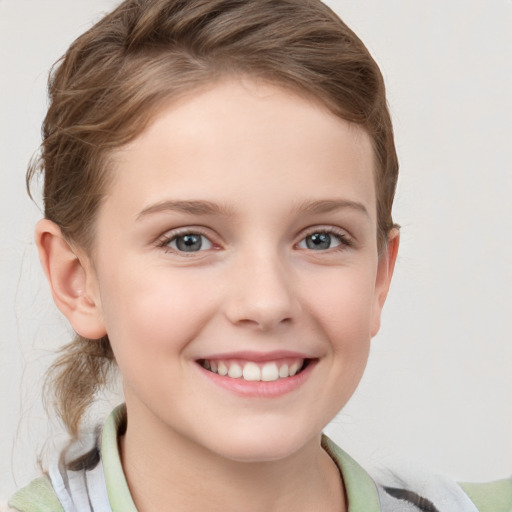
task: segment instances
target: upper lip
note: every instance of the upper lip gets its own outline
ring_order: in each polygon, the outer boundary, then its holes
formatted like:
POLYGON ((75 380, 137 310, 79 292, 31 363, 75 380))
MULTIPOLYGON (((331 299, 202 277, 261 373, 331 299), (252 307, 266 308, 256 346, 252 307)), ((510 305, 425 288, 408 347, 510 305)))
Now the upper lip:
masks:
POLYGON ((281 359, 289 358, 304 359, 314 359, 314 356, 301 352, 282 350, 265 352, 253 351, 237 351, 213 354, 208 355, 198 358, 202 360, 223 360, 236 359, 257 362, 275 361, 281 359))

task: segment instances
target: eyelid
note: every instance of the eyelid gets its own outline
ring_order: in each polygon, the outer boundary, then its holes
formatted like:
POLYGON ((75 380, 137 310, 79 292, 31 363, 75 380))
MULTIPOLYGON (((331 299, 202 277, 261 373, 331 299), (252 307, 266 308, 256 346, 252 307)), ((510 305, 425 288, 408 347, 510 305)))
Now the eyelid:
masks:
MULTIPOLYGON (((155 246, 180 255, 188 257, 209 251, 218 249, 222 246, 217 240, 219 237, 210 229, 199 226, 186 226, 178 228, 172 229, 159 236, 155 242, 155 246), (212 247, 204 250, 187 252, 185 251, 178 251, 167 246, 173 239, 186 234, 194 234, 204 236, 211 243, 212 247)), ((321 252, 327 252, 335 250, 343 250, 354 246, 354 237, 346 230, 337 226, 327 225, 315 225, 302 230, 294 247, 295 247, 307 237, 316 233, 325 233, 336 236, 340 241, 339 245, 321 252)))
POLYGON ((316 233, 326 233, 330 235, 334 235, 340 239, 340 245, 329 249, 325 249, 327 250, 318 252, 326 252, 334 250, 343 250, 354 246, 354 237, 349 234, 346 230, 335 226, 321 225, 316 225, 305 229, 301 232, 300 237, 295 246, 298 246, 298 244, 307 238, 307 237, 316 233))
POLYGON ((219 248, 219 244, 215 242, 215 237, 211 230, 198 226, 186 226, 167 231, 163 235, 159 236, 155 243, 156 247, 163 249, 167 252, 171 252, 178 255, 188 257, 219 248), (177 250, 168 246, 169 243, 180 236, 186 235, 191 234, 202 236, 208 240, 212 247, 204 250, 187 252, 177 250))

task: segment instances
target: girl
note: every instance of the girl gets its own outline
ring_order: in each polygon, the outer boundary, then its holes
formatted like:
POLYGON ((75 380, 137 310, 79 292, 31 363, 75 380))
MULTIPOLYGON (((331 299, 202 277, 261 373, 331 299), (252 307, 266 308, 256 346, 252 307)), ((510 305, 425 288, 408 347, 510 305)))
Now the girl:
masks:
POLYGON ((36 242, 54 300, 77 334, 50 372, 59 413, 74 441, 47 474, 14 495, 9 504, 16 510, 109 510, 122 512, 160 510, 340 511, 417 510, 506 510, 512 503, 510 481, 495 483, 492 488, 460 486, 437 477, 390 476, 377 483, 321 431, 349 399, 364 372, 371 338, 377 333, 398 250, 398 231, 391 214, 398 168, 382 75, 361 41, 322 3, 309 0, 127 0, 73 43, 50 79, 50 106, 45 121, 41 159, 29 169, 29 180, 40 170, 44 175, 45 218, 36 225, 36 242), (125 403, 111 414, 91 447, 83 450, 83 417, 115 365, 122 375, 125 403))

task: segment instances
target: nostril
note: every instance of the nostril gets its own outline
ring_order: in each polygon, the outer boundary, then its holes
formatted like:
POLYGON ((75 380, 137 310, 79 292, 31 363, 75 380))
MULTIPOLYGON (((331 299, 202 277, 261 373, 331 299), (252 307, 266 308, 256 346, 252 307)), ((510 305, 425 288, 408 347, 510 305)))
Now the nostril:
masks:
POLYGON ((298 296, 293 289, 293 283, 281 272, 276 269, 274 272, 258 272, 250 269, 246 269, 249 279, 245 274, 242 279, 233 281, 233 286, 230 290, 230 295, 226 297, 225 313, 230 322, 236 325, 259 329, 265 331, 273 329, 279 326, 287 326, 300 316, 302 310, 298 296))
POLYGON ((288 317, 281 319, 273 318, 269 316, 260 315, 260 316, 253 318, 243 318, 233 322, 237 325, 242 326, 252 327, 257 330, 266 331, 274 329, 282 325, 290 325, 293 321, 292 317, 288 317))

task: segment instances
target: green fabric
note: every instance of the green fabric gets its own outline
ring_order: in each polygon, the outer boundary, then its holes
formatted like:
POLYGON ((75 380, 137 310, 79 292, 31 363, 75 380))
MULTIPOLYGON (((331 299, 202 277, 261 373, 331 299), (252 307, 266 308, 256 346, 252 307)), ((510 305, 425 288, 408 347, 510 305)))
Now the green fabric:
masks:
MULTIPOLYGON (((126 410, 124 404, 114 410, 104 425, 101 442, 101 452, 109 501, 113 512, 137 512, 122 468, 118 445, 118 430, 126 418, 126 410)), ((338 466, 346 489, 349 505, 349 512, 380 512, 379 496, 375 482, 357 463, 326 436, 322 436, 322 446, 338 466)), ((9 506, 21 512, 65 512, 59 502, 48 477, 44 476, 35 480, 14 494, 9 501, 9 506)), ((480 512, 512 512, 512 480, 501 480, 486 484, 461 484, 462 488, 476 506, 480 512)))
POLYGON ((342 476, 346 491, 349 505, 349 512, 380 512, 380 504, 376 485, 373 480, 364 469, 347 454, 326 436, 322 435, 322 446, 336 463, 342 476))
MULTIPOLYGON (((102 436, 102 460, 104 468, 108 495, 113 512, 138 512, 131 496, 122 467, 118 447, 118 430, 120 423, 124 420, 126 411, 124 406, 119 406, 112 413, 105 424, 102 436)), ((380 506, 376 486, 371 478, 357 463, 326 436, 322 436, 322 446, 337 464, 344 481, 350 506, 350 512, 380 512, 380 506)))
POLYGON ((124 419, 126 415, 126 409, 123 404, 114 410, 108 418, 103 429, 101 445, 101 453, 105 476, 107 490, 111 507, 113 512, 138 512, 131 496, 122 466, 118 446, 118 428, 120 424, 124 419))
MULTIPOLYGON (((103 429, 101 450, 108 495, 113 512, 138 512, 131 496, 122 467, 118 447, 118 429, 126 414, 125 406, 118 406, 107 420, 103 429)), ((322 446, 333 459, 338 466, 342 475, 350 505, 350 512, 380 512, 380 506, 376 486, 371 478, 357 463, 326 436, 322 436, 322 446)))
POLYGON ((480 512, 512 512, 512 479, 508 479, 487 483, 464 483, 460 484, 465 493, 469 496, 480 512))
POLYGON ((48 476, 43 476, 32 481, 32 482, 15 493, 8 502, 9 506, 21 512, 64 512, 63 508, 56 496, 48 476))

